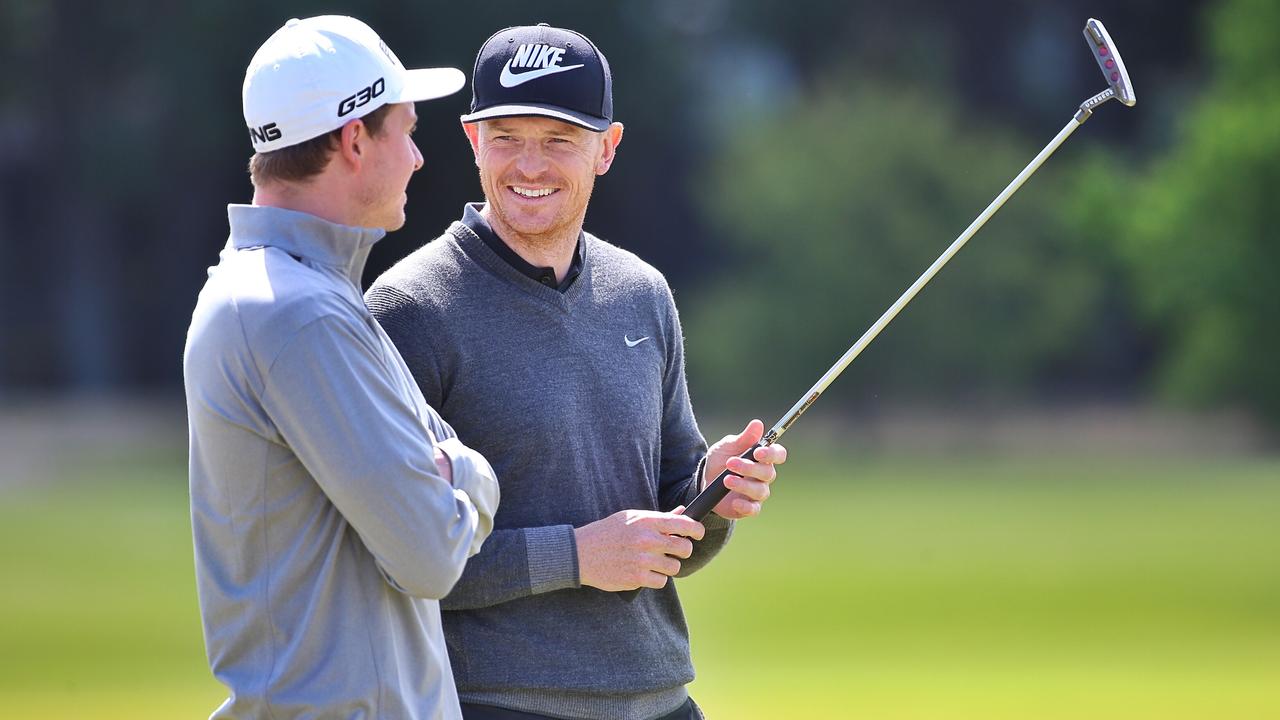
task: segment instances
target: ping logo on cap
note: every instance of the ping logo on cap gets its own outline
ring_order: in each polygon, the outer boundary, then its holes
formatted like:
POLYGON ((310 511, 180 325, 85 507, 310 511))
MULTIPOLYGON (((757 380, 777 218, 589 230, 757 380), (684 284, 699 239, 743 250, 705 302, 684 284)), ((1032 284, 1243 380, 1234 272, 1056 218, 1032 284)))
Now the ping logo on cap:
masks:
POLYGON ((282 133, 275 122, 271 122, 259 127, 250 127, 251 142, 256 145, 261 142, 267 142, 277 140, 282 137, 282 133))
POLYGON ((560 66, 565 49, 546 44, 519 44, 514 54, 503 67, 498 81, 504 88, 511 88, 541 77, 582 68, 583 64, 560 66), (523 72, 517 73, 512 72, 512 68, 531 68, 523 72))

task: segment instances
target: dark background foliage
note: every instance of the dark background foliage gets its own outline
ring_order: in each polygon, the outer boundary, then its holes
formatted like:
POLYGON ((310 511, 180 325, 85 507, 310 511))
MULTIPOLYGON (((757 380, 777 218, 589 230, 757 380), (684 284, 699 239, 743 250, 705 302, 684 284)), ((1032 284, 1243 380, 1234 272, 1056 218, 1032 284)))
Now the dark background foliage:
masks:
MULTIPOLYGON (((770 373, 762 401, 785 402, 799 394, 979 212, 1102 83, 1079 33, 1086 17, 1099 14, 1122 48, 1141 101, 1134 110, 1105 105, 993 221, 866 355, 834 404, 852 411, 896 401, 953 403, 1166 398, 1208 406, 1240 406, 1280 418, 1280 381, 1269 366, 1277 351, 1274 234, 1280 151, 1280 13, 1266 0, 1158 3, 1150 0, 1103 8, 1080 2, 850 3, 690 0, 462 4, 300 2, 95 4, 0 0, 0 60, 8 70, 0 105, 0 397, 83 390, 172 391, 180 387, 180 350, 196 293, 226 236, 225 204, 251 198, 239 92, 245 65, 256 47, 288 17, 334 12, 357 15, 376 28, 409 66, 469 66, 482 40, 502 26, 543 21, 582 30, 605 50, 615 71, 617 116, 628 128, 618 164, 597 186, 587 228, 644 256, 668 275, 683 309, 694 398, 720 408, 733 407, 743 382, 770 373)), ((375 248, 365 281, 440 231, 480 191, 457 119, 470 100, 467 92, 419 107, 425 167, 410 186, 409 224, 375 248)))

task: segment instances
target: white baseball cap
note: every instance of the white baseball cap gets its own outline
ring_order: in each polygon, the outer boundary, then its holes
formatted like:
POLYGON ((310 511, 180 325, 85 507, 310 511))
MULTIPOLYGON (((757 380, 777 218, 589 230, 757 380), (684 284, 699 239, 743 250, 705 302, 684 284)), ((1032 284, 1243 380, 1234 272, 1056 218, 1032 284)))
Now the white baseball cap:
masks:
POLYGON ((467 77, 457 68, 405 69, 393 52, 368 25, 352 17, 331 15, 289 20, 257 50, 247 69, 242 91, 243 111, 255 152, 267 152, 284 148, 321 136, 390 103, 415 102, 447 96, 463 88, 467 77))

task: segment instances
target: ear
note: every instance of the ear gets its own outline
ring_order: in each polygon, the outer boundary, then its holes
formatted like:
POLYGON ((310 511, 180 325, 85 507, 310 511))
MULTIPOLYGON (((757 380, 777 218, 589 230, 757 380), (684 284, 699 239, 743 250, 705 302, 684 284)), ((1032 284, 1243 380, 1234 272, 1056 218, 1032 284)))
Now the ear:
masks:
POLYGON ((339 154, 346 163, 350 166, 353 171, 359 171, 363 163, 364 155, 367 150, 365 146, 370 137, 368 129, 361 119, 355 119, 342 126, 339 154))
POLYGON ((597 159, 595 171, 597 175, 601 176, 607 173, 615 158, 617 149, 622 140, 624 127, 621 123, 613 122, 601 135, 602 142, 601 153, 597 159))
POLYGON ((478 165, 479 127, 478 123, 470 123, 462 122, 462 128, 464 133, 467 137, 473 151, 473 155, 478 165))

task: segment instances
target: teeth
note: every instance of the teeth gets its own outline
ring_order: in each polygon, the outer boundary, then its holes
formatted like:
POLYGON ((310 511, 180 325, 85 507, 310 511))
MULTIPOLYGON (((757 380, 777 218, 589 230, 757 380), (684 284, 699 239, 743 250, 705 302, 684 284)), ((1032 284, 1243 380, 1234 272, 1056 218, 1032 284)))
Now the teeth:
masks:
POLYGON ((534 189, 515 186, 510 187, 515 193, 525 197, 533 198, 544 197, 549 195, 556 191, 554 188, 538 189, 534 189))

